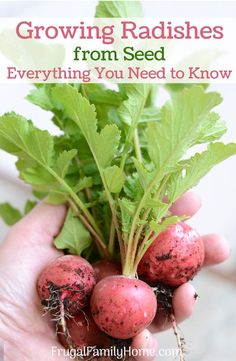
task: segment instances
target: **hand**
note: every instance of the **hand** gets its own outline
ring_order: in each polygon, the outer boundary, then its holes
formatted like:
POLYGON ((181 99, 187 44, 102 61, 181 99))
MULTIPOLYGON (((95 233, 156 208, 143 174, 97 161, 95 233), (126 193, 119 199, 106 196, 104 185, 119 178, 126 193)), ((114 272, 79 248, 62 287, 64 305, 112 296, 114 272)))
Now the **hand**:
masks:
MULTIPOLYGON (((47 360, 64 361, 69 359, 59 354, 52 355, 52 346, 58 347, 58 351, 63 348, 57 341, 53 324, 47 316, 42 319, 42 307, 36 291, 36 284, 38 276, 48 263, 62 254, 52 246, 53 239, 59 232, 65 218, 66 210, 64 206, 52 206, 44 204, 40 204, 28 215, 13 227, 0 249, 0 333, 3 338, 6 361, 12 361, 16 359, 24 361, 42 361, 47 360)), ((175 315, 178 322, 190 316, 193 310, 195 291, 189 283, 179 287, 174 293, 173 304, 175 315)), ((203 237, 205 244, 206 253, 205 264, 207 265, 219 263, 226 259, 230 253, 225 240, 216 235, 208 235, 203 237)), ((185 214, 191 217, 200 207, 199 198, 193 192, 189 192, 174 204, 171 211, 176 214, 185 214)), ((133 339, 132 347, 139 349, 157 349, 157 341, 150 331, 145 330, 133 339)), ((152 328, 156 331, 167 327, 163 320, 153 322, 152 328)), ((148 357, 137 358, 138 361, 146 361, 148 357)))

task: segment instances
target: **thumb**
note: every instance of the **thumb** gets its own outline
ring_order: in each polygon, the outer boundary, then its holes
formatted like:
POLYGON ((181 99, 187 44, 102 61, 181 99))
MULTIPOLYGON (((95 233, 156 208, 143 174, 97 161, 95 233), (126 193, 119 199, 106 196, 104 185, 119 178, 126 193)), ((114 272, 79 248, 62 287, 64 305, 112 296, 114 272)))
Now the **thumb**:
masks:
POLYGON ((132 354, 135 358, 135 360, 140 361, 150 361, 156 359, 158 344, 156 339, 151 333, 148 329, 143 330, 143 331, 133 338, 131 346, 133 350, 132 354))
POLYGON ((53 246, 53 239, 59 233, 64 221, 66 213, 66 208, 64 205, 60 206, 54 206, 41 202, 26 216, 15 225, 11 229, 8 235, 2 245, 0 251, 0 263, 6 263, 8 264, 16 262, 17 263, 22 262, 24 266, 31 265, 35 267, 39 262, 42 268, 45 265, 52 259, 61 254, 53 246))

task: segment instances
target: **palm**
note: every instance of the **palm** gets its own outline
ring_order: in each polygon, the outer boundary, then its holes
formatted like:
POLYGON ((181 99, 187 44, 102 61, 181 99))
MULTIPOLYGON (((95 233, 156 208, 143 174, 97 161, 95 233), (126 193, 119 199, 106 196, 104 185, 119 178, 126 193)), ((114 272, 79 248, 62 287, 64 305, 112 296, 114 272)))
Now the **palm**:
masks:
MULTIPOLYGON (((0 272, 1 276, 0 283, 1 294, 0 307, 0 318, 2 318, 4 332, 4 326, 10 329, 10 336, 11 340, 17 340, 18 349, 18 353, 22 352, 21 359, 24 360, 24 354, 28 354, 25 360, 65 360, 65 358, 52 356, 52 345, 57 345, 55 330, 52 323, 47 316, 42 317, 42 307, 36 289, 36 282, 39 274, 50 261, 61 254, 53 248, 51 243, 52 237, 56 235, 64 214, 64 210, 60 209, 55 215, 57 218, 57 226, 52 228, 50 224, 44 230, 39 228, 33 220, 26 222, 22 225, 22 222, 15 226, 9 234, 6 241, 1 250, 0 263, 0 272), (43 350, 43 354, 37 355, 37 350, 43 350), (44 319, 48 318, 48 322, 44 319)), ((9 358, 15 359, 14 352, 10 341, 8 348, 9 358)))

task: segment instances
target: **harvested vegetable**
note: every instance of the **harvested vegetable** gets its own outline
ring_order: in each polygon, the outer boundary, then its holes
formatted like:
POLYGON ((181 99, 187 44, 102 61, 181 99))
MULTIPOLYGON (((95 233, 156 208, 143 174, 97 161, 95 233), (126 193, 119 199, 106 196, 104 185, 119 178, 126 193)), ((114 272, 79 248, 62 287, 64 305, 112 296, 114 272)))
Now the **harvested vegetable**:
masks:
POLYGON ((110 344, 108 337, 99 329, 93 320, 90 313, 89 309, 85 309, 83 312, 81 311, 77 313, 74 317, 66 320, 66 327, 68 332, 67 337, 64 333, 62 329, 59 329, 58 337, 60 341, 65 348, 81 348, 90 346, 103 347, 108 347, 110 344))
POLYGON ((84 258, 78 256, 66 255, 58 258, 50 263, 43 271, 39 277, 37 284, 38 293, 45 311, 51 313, 58 326, 62 326, 65 334, 67 337, 66 319, 74 318, 72 316, 79 312, 88 305, 89 297, 96 282, 95 273, 92 267, 84 258))
POLYGON ((153 291, 145 282, 132 278, 121 276, 109 276, 101 280, 95 287, 91 299, 91 312, 94 319, 99 328, 111 336, 118 339, 128 339, 133 337, 145 329, 151 323, 155 316, 157 307, 157 302, 153 291))
POLYGON ((96 275, 96 281, 98 282, 102 279, 109 276, 116 275, 120 275, 122 274, 122 270, 121 265, 119 262, 115 261, 100 260, 92 264, 94 270, 96 275))
POLYGON ((198 233, 187 224, 183 222, 180 222, 175 225, 170 225, 164 232, 160 233, 144 255, 139 264, 138 271, 139 276, 149 284, 154 286, 160 283, 171 286, 178 286, 192 279, 202 267, 204 259, 204 245, 202 239, 198 233))

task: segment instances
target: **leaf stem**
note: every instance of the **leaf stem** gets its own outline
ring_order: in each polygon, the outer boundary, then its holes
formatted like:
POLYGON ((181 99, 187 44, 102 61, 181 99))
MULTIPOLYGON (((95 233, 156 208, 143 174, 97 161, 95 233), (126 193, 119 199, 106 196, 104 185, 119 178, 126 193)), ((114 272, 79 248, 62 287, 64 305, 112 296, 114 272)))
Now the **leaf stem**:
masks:
MULTIPOLYGON (((129 273, 131 268, 132 270, 135 262, 135 257, 139 240, 139 238, 143 229, 143 224, 141 224, 138 228, 137 234, 135 236, 135 231, 137 223, 138 223, 138 219, 143 208, 147 197, 151 192, 153 188, 158 181, 159 176, 159 172, 158 171, 156 175, 153 179, 145 191, 135 213, 131 227, 130 236, 129 236, 127 252, 126 259, 126 263, 124 271, 126 273, 124 273, 126 276, 128 271, 129 273)), ((163 188, 166 183, 168 179, 168 177, 164 177, 162 182, 159 187, 156 196, 159 197, 163 188)), ((151 210, 151 208, 148 208, 144 213, 142 220, 146 220, 147 219, 143 217, 147 217, 151 210)))
MULTIPOLYGON (((137 249, 141 234, 142 234, 144 228, 144 224, 141 224, 138 228, 134 238, 134 242, 133 247, 135 249, 137 249)), ((154 197, 155 201, 159 199, 166 184, 169 178, 169 176, 165 176, 167 177, 164 177, 162 182, 161 182, 160 186, 157 191, 154 197)), ((147 208, 144 213, 142 219, 143 221, 147 220, 147 218, 149 215, 152 209, 153 208, 147 208)), ((133 253, 131 260, 132 265, 135 261, 134 256, 135 258, 135 253, 133 253)), ((158 223, 158 220, 157 221, 158 223)))
POLYGON ((70 204, 73 210, 78 217, 89 231, 94 237, 95 239, 95 241, 99 251, 101 251, 103 255, 104 255, 106 259, 110 259, 110 256, 106 246, 103 241, 95 231, 88 221, 87 220, 79 211, 77 207, 72 200, 69 200, 69 204, 70 204))
POLYGON ((136 157, 139 161, 140 162, 142 162, 142 156, 140 144, 139 140, 138 129, 136 128, 134 132, 134 146, 136 157))
MULTIPOLYGON (((152 230, 148 230, 150 231, 147 231, 145 236, 142 242, 141 243, 134 262, 134 266, 133 268, 136 272, 139 263, 147 250, 158 236, 160 232, 153 232, 152 230)), ((161 221, 166 215, 169 212, 165 210, 159 215, 159 216, 157 220, 156 221, 157 223, 161 221)))
POLYGON ((115 227, 113 217, 112 217, 110 229, 110 233, 109 240, 108 249, 110 254, 113 255, 114 251, 115 235, 115 227))
POLYGON ((137 253, 133 268, 135 270, 137 270, 139 262, 140 262, 146 251, 146 249, 145 245, 148 240, 150 240, 150 244, 155 240, 157 236, 156 234, 151 237, 151 236, 153 232, 151 231, 147 233, 144 239, 141 244, 137 253))
POLYGON ((119 224, 117 216, 116 207, 115 207, 113 198, 107 187, 105 179, 102 170, 100 173, 105 190, 105 191, 107 195, 111 211, 112 215, 112 221, 114 224, 115 229, 117 234, 118 240, 121 256, 121 263, 124 264, 125 257, 124 246, 123 240, 121 234, 119 227, 119 224))
POLYGON ((103 239, 103 236, 95 220, 78 196, 73 191, 69 185, 59 176, 58 175, 54 170, 49 167, 47 167, 48 172, 58 181, 69 194, 76 204, 84 214, 89 222, 101 239, 103 239))
POLYGON ((101 231, 96 221, 87 209, 86 207, 77 195, 73 190, 65 181, 65 180, 58 175, 55 170, 54 170, 49 166, 48 161, 43 158, 45 157, 41 157, 42 159, 43 160, 39 160, 35 154, 35 153, 30 151, 26 143, 24 146, 18 147, 26 153, 37 163, 45 169, 48 173, 52 175, 63 188, 63 189, 67 191, 70 196, 79 208, 82 211, 86 218, 82 218, 86 219, 87 223, 99 237, 104 245, 102 232, 101 231))
MULTIPOLYGON (((135 136, 135 132, 144 107, 149 93, 148 93, 141 103, 137 114, 136 115, 135 119, 132 119, 132 124, 129 129, 126 139, 126 141, 124 145, 124 149, 123 154, 121 160, 120 167, 123 171, 128 154, 128 150, 129 148, 128 146, 132 141, 135 136)), ((141 156, 141 153, 138 155, 141 156)), ((135 145, 135 140, 134 143, 135 145)))
POLYGON ((87 99, 88 99, 88 97, 84 87, 84 86, 83 82, 80 87, 81 91, 81 93, 83 96, 84 97, 87 99))
MULTIPOLYGON (((92 200, 92 196, 90 188, 86 187, 84 190, 85 195, 90 203, 92 200)), ((75 159, 76 159, 76 163, 77 163, 80 169, 80 174, 81 177, 85 177, 85 175, 82 169, 83 168, 80 168, 81 162, 78 156, 78 154, 75 159)), ((95 220, 96 218, 96 213, 94 208, 92 206, 91 208, 92 216, 93 216, 95 220)))

